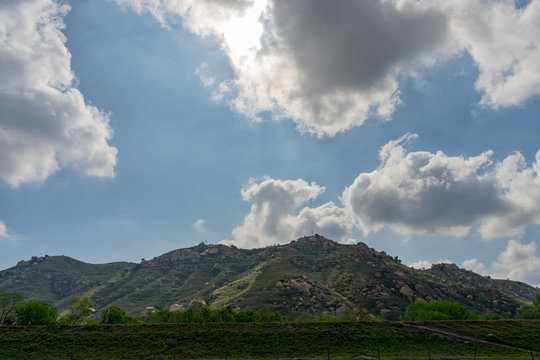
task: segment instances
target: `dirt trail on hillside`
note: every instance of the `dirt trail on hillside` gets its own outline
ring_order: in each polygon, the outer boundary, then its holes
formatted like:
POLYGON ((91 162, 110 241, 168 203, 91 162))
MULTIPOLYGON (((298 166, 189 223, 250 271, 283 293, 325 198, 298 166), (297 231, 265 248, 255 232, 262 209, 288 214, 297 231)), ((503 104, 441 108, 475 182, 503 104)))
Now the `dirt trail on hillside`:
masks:
MULTIPOLYGON (((497 343, 475 338, 475 337, 460 334, 451 331, 447 329, 440 329, 436 327, 429 326, 425 325, 427 324, 419 325, 408 323, 398 323, 408 329, 413 329, 417 330, 426 331, 444 336, 450 338, 466 341, 480 345, 484 345, 497 347, 515 350, 530 354, 532 349, 528 349, 509 345, 497 343)), ((535 357, 540 355, 540 352, 536 351, 532 351, 535 357)))

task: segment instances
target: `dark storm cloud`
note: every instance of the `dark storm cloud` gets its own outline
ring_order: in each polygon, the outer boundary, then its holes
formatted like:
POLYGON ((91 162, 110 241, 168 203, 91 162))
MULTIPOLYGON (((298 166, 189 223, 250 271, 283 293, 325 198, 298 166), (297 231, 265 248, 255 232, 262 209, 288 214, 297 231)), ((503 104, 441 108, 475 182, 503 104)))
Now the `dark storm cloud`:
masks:
POLYGON ((306 92, 322 93, 335 88, 358 90, 368 90, 374 87, 383 86, 382 81, 395 69, 431 51, 444 43, 447 32, 447 20, 444 14, 432 10, 428 11, 413 5, 398 8, 395 3, 376 0, 355 1, 297 0, 299 1, 273 0, 273 25, 280 44, 291 54, 302 73, 306 92))

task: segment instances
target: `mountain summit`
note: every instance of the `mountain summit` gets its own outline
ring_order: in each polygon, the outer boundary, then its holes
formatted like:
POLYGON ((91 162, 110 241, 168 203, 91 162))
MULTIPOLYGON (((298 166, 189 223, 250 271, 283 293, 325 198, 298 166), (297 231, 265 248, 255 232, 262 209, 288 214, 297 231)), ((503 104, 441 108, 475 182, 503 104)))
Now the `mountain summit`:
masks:
POLYGON ((179 309, 198 302, 214 307, 229 306, 242 309, 258 309, 265 305, 286 315, 336 314, 346 309, 365 308, 371 313, 395 320, 412 300, 419 298, 427 300, 445 299, 457 302, 478 313, 493 312, 517 315, 524 301, 531 302, 540 289, 515 281, 491 279, 460 268, 453 264, 437 264, 426 270, 417 270, 401 264, 399 260, 360 243, 349 245, 340 244, 319 235, 300 238, 284 245, 249 250, 221 245, 206 245, 202 243, 194 247, 175 250, 138 264, 125 262, 94 265, 63 256, 47 256, 19 262, 16 266, 0 272, 0 292, 17 291, 25 297, 43 300, 61 309, 75 296, 88 296, 99 309, 114 304, 122 307, 132 314, 140 313, 147 307, 179 309))

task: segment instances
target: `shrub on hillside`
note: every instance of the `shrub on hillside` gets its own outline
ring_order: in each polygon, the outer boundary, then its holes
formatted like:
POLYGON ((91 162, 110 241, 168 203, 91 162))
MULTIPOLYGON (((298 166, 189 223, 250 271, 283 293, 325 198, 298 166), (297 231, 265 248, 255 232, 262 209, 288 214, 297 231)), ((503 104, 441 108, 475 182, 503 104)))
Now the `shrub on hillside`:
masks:
POLYGON ((59 322, 63 324, 74 325, 81 325, 85 324, 89 316, 94 312, 93 304, 89 298, 85 297, 75 297, 69 301, 69 304, 65 315, 60 318, 59 322))
POLYGON ((474 313, 458 303, 445 300, 435 300, 429 303, 424 300, 418 299, 407 306, 406 313, 402 316, 402 320, 409 321, 420 321, 443 320, 467 320, 474 319, 475 315, 474 313))
POLYGON ((123 324, 136 323, 136 320, 130 316, 126 314, 125 310, 117 306, 113 305, 101 311, 102 322, 100 323, 104 324, 123 324))
POLYGON ((29 301, 21 304, 18 308, 16 312, 17 316, 17 323, 20 325, 48 325, 55 324, 58 316, 58 311, 54 308, 42 301, 29 301))
POLYGON ((528 308, 521 312, 520 317, 520 318, 525 319, 540 319, 540 294, 537 294, 535 299, 533 303, 533 307, 532 308, 528 308))

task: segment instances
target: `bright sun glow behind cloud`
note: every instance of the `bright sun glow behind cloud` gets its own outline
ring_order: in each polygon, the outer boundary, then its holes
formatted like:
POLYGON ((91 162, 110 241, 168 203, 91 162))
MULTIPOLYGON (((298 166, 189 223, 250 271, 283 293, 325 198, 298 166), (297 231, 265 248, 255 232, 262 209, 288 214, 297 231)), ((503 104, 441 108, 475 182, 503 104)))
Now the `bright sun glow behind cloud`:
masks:
POLYGON ((253 6, 247 9, 244 13, 233 16, 227 21, 221 24, 217 25, 216 29, 218 34, 222 36, 224 41, 222 42, 227 48, 229 55, 234 59, 233 63, 241 63, 243 58, 251 55, 261 49, 261 44, 260 40, 263 33, 263 25, 260 20, 260 17, 267 4, 266 0, 257 0, 253 6))

